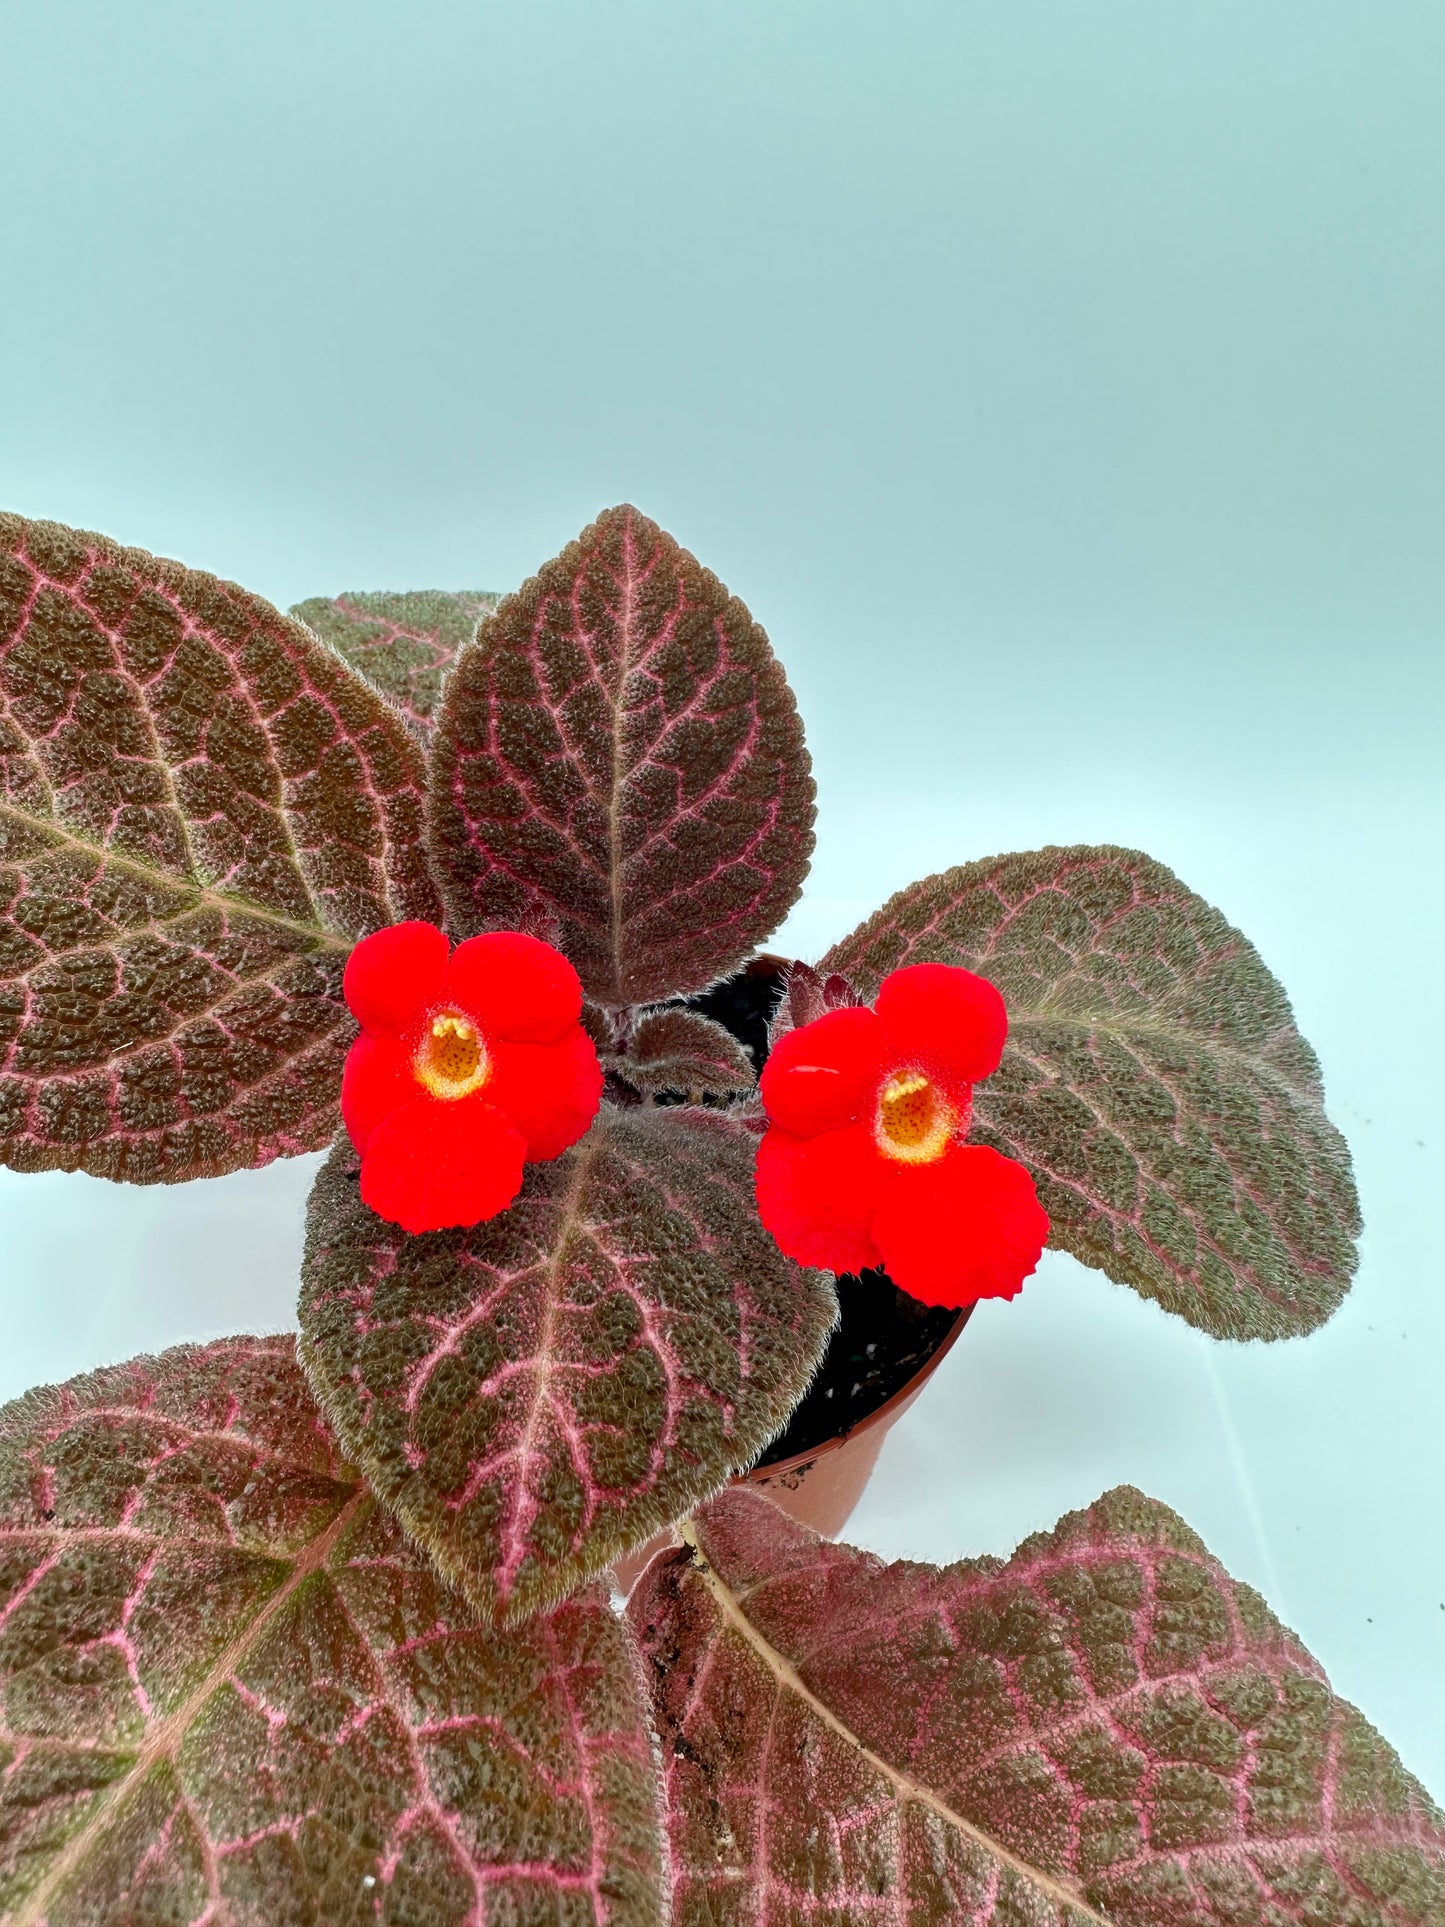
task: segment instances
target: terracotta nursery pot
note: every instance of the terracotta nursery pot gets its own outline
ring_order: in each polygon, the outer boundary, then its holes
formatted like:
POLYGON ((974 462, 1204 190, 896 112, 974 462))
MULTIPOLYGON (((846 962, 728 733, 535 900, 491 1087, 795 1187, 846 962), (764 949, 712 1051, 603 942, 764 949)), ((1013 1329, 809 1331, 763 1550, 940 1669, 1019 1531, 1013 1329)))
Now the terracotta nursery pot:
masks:
POLYGON ((893 1424, 911 1407, 964 1328, 972 1312, 972 1305, 962 1309, 925 1363, 904 1384, 872 1412, 835 1437, 781 1459, 760 1464, 732 1482, 764 1490, 781 1509, 822 1536, 835 1537, 856 1508, 876 1464, 883 1442, 893 1424))

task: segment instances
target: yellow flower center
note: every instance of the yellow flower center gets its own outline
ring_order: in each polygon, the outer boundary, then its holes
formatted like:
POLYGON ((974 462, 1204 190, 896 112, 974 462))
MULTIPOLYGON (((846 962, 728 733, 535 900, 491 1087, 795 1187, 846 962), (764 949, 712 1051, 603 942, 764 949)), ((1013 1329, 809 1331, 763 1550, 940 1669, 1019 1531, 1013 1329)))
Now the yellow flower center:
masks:
POLYGON ((444 1100, 456 1100, 468 1095, 485 1083, 490 1067, 482 1040, 474 1024, 459 1011, 445 1011, 434 1016, 413 1061, 414 1076, 435 1096, 444 1100))
POLYGON ((875 1136, 881 1151, 897 1160, 922 1163, 935 1161, 946 1150, 955 1122, 954 1112, 931 1082, 917 1070, 896 1073, 881 1088, 875 1136))

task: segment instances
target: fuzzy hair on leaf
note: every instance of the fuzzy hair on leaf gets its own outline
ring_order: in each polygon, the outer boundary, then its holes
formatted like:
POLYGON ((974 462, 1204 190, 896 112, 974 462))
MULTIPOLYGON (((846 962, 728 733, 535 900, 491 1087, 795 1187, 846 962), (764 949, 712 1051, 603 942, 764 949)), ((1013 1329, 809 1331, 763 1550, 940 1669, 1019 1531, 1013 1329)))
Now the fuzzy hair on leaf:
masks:
POLYGON ((416 591, 403 593, 353 592, 331 598, 317 597, 292 606, 290 613, 340 654, 401 712, 421 742, 428 740, 443 681, 460 649, 473 638, 480 618, 494 611, 501 597, 483 592, 416 591))
POLYGON ((510 924, 548 934, 536 920, 550 918, 591 999, 613 1008, 651 1002, 700 988, 726 973, 780 922, 798 896, 813 847, 814 788, 796 705, 766 636, 741 602, 656 524, 627 505, 608 511, 483 622, 447 681, 432 746, 429 835, 451 922, 459 936, 510 924))
POLYGON ((335 1133, 340 1066, 351 1029, 340 995, 341 968, 356 937, 402 918, 440 913, 421 840, 424 770, 420 749, 398 714, 305 627, 233 584, 94 535, 3 514, 0 540, 0 1161, 22 1170, 68 1169, 142 1184, 216 1174, 321 1147, 335 1133))
POLYGON ((757 1077, 748 1052, 724 1026, 693 1011, 674 1008, 645 1013, 633 1031, 626 1055, 608 1061, 611 1067, 638 1089, 649 1094, 672 1092, 696 1098, 704 1095, 722 1098, 753 1089, 757 1077))
POLYGON ((830 1280, 785 1260, 759 1223, 752 1197, 752 1138, 717 1112, 604 1108, 584 1142, 553 1162, 529 1166, 518 1201, 504 1214, 467 1230, 409 1237, 360 1203, 355 1153, 340 1143, 319 1176, 309 1209, 300 1312, 302 1358, 322 1408, 374 1491, 483 1613, 509 1625, 559 1599, 664 1528, 750 1463, 778 1432, 812 1379, 838 1311, 830 1280))
POLYGON ((1079 845, 998 857, 945 871, 906 888, 824 956, 818 971, 842 973, 867 998, 891 970, 924 961, 960 965, 993 981, 1007 1001, 1010 1031, 1001 1069, 976 1089, 972 1136, 1028 1167, 1052 1224, 1051 1242, 1218 1338, 1271 1339, 1299 1335, 1321 1325, 1341 1302, 1354 1271, 1360 1219, 1348 1148, 1324 1112, 1318 1062, 1294 1023, 1285 992, 1245 937, 1161 864, 1136 851, 1079 845))
POLYGON ((347 1466, 307 1390, 290 1337, 236 1338, 139 1359, 25 1397, 0 1412, 0 1915, 10 1927, 90 1927, 142 1921, 412 1923, 414 1927, 466 1927, 483 1919, 574 1921, 581 1927, 660 1927, 666 1913, 650 1738, 633 1652, 602 1588, 591 1588, 515 1633, 500 1634, 445 1585, 347 1466))
POLYGON ((1232 1580, 1178 1515, 1142 1493, 1122 1487, 1025 1542, 1010 1560, 885 1564, 869 1554, 821 1540, 748 1490, 726 1492, 684 1529, 685 1550, 656 1558, 632 1594, 629 1613, 651 1667, 670 1818, 674 1927, 762 1927, 782 1919, 886 1921, 893 1927, 1321 1927, 1437 1927, 1445 1917, 1445 1818, 1361 1714, 1332 1693, 1319 1666, 1250 1589, 1232 1580))

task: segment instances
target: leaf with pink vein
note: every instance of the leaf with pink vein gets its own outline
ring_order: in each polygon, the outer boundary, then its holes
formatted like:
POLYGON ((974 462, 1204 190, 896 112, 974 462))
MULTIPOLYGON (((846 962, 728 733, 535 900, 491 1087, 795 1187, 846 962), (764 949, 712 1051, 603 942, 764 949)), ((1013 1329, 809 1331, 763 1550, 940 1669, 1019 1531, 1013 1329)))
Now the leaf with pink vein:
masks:
POLYGON ((356 936, 401 918, 440 913, 421 843, 423 769, 419 747, 397 713, 300 625, 234 585, 92 535, 0 515, 0 1161, 26 1170, 65 1168, 141 1183, 209 1175, 320 1147, 335 1133, 341 1062, 353 1031, 340 995, 341 968, 356 936))
POLYGON ((657 525, 625 505, 608 511, 484 622, 447 681, 432 746, 431 843, 451 919, 461 934, 509 924, 554 932, 595 1001, 621 1007, 700 988, 730 969, 782 920, 801 888, 813 844, 813 785, 794 699, 766 637, 742 603, 657 525))
POLYGON ((242 1338, 142 1359, 22 1398, 0 1414, 0 1915, 12 1927, 121 1927, 122 1923, 190 1921, 220 1927, 389 1922, 408 1927, 479 1927, 489 1921, 649 1927, 663 1918, 654 1775, 634 1656, 604 1594, 595 1588, 519 1632, 500 1636, 444 1585, 343 1463, 298 1370, 291 1338, 242 1338))
POLYGON ((420 740, 427 741, 443 680, 458 652, 474 635, 479 618, 495 609, 500 597, 480 592, 413 591, 404 593, 353 592, 330 599, 319 597, 294 605, 289 612, 339 653, 402 712, 420 740))
POLYGON ((727 1492, 685 1530, 691 1546, 653 1561, 628 1609, 651 1668, 670 1819, 676 1927, 771 1927, 774 1922, 826 1919, 866 1927, 1440 1927, 1445 1920, 1445 1818, 1362 1715, 1333 1695, 1319 1667, 1252 1590, 1232 1580, 1174 1512, 1122 1487, 1023 1544, 1011 1559, 886 1566, 869 1554, 819 1540, 752 1492, 727 1492))
POLYGON ((818 970, 845 973, 869 1000, 888 971, 924 960, 962 965, 996 982, 1009 1006, 1010 1033, 1001 1070, 975 1090, 974 1135, 1029 1167, 1052 1223, 1051 1242, 1219 1338, 1281 1338, 1312 1330, 1339 1306, 1354 1272, 1360 1217, 1347 1146, 1325 1115, 1317 1059, 1296 1028, 1285 993, 1246 938, 1162 865, 1135 851, 1082 846, 998 857, 943 872, 906 888, 823 958, 818 970))
POLYGON ((758 1222, 752 1199, 753 1140, 715 1112, 605 1108, 583 1144, 552 1163, 529 1166, 520 1197, 506 1213, 468 1230, 409 1237, 360 1203, 356 1155, 341 1142, 320 1174, 311 1200, 300 1306, 302 1361, 348 1455, 446 1574, 484 1611, 508 1623, 562 1597, 714 1491, 777 1434, 813 1375, 837 1311, 830 1281, 783 1258, 758 1222))
POLYGON ((749 1053, 724 1026, 696 1012, 680 1008, 665 1008, 644 1014, 632 1032, 625 1055, 606 1059, 609 1067, 640 1091, 650 1094, 673 1092, 696 1099, 703 1094, 720 1097, 751 1090, 757 1078, 749 1053))

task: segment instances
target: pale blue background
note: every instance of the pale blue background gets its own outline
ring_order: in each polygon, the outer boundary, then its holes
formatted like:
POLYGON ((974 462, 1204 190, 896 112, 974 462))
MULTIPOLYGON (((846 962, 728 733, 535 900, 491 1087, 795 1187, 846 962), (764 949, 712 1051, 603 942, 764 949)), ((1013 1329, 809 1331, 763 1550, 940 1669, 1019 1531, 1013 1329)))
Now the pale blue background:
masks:
MULTIPOLYGON (((350 587, 513 586, 611 500, 634 499, 712 564, 768 625, 803 701, 822 791, 820 856, 790 937, 810 954, 910 877, 952 861, 1050 841, 1111 839, 1147 847, 1242 924, 1287 983, 1357 1157, 1369 1229, 1356 1293, 1323 1333, 1286 1347, 1216 1349, 1106 1281, 1053 1257, 1014 1307, 987 1306, 888 1449, 853 1536, 890 1554, 995 1551, 1122 1478, 1177 1504, 1239 1574, 1256 1581, 1439 1796, 1445 1793, 1445 1555, 1442 1440, 1440 891, 1445 351, 1445 13, 1436 0, 849 4, 844 0, 515 0, 515 5, 0 1, 0 500, 214 568, 282 602, 350 587)), ((0 1179, 0 1394, 178 1338, 288 1323, 308 1162, 174 1192, 126 1192, 80 1178, 0 1179)))

